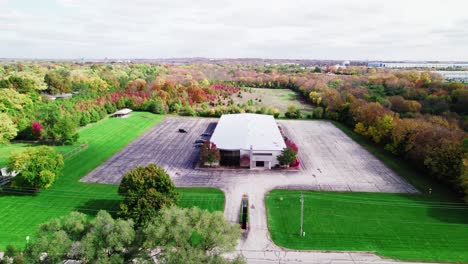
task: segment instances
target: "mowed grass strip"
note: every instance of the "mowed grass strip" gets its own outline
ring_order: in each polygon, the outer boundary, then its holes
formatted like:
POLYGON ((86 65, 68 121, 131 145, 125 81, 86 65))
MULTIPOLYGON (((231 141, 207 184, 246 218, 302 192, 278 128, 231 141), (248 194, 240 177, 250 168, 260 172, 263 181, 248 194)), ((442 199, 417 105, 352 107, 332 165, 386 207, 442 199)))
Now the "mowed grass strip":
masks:
POLYGON ((304 198, 304 227, 305 237, 300 237, 300 191, 275 190, 267 195, 266 200, 269 227, 273 241, 280 246, 292 249, 364 251, 371 251, 383 256, 405 260, 461 262, 468 262, 468 205, 461 203, 440 202, 425 196, 402 194, 374 193, 349 193, 302 191, 304 198))
POLYGON ((207 210, 211 212, 224 210, 225 198, 224 194, 221 190, 214 188, 178 188, 177 190, 179 194, 179 200, 178 204, 180 207, 187 208, 193 207, 195 205, 199 207, 207 210))
MULTIPOLYGON (((161 121, 164 117, 147 113, 134 112, 129 118, 121 119, 106 119, 80 130, 80 142, 87 142, 89 146, 65 160, 63 174, 50 189, 44 190, 34 195, 15 191, 5 191, 0 194, 0 249, 4 249, 9 243, 24 247, 26 235, 32 236, 40 223, 46 222, 52 218, 65 215, 74 210, 80 211, 92 216, 103 209, 113 213, 117 212, 121 197, 116 194, 118 186, 113 185, 82 183, 78 181, 88 173, 139 136, 149 128, 161 121)), ((210 210, 222 210, 224 203, 224 196, 221 191, 196 188, 192 189, 182 189, 181 206, 186 207, 195 206, 210 210), (204 199, 204 194, 209 199, 204 199)))

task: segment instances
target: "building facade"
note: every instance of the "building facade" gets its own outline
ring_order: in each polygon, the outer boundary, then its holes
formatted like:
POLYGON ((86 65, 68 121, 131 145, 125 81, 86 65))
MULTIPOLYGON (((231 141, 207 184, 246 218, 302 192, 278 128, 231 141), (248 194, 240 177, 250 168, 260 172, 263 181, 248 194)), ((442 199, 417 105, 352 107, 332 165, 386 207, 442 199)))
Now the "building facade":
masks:
POLYGON ((283 137, 273 116, 268 115, 244 113, 242 114, 234 114, 222 115, 218 122, 210 141, 214 143, 220 151, 221 158, 220 163, 223 166, 227 166, 256 168, 271 169, 279 164, 277 158, 286 146, 283 137))

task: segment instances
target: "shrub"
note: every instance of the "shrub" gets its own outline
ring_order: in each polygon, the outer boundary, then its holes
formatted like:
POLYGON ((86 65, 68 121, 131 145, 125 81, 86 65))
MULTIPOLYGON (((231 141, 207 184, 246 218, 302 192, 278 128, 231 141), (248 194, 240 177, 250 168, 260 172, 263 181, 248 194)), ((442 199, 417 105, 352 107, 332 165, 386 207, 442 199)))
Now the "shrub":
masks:
POLYGON ((285 112, 285 117, 294 119, 301 118, 301 112, 296 106, 292 105, 290 106, 289 106, 286 113, 285 112))
POLYGON ((155 98, 156 99, 151 100, 148 105, 147 107, 147 111, 157 114, 165 114, 165 109, 164 105, 160 100, 155 98))
POLYGON ((243 167, 250 167, 250 158, 248 154, 245 154, 241 156, 240 162, 240 166, 243 167))
POLYGON ((185 116, 196 116, 197 114, 196 112, 191 106, 187 105, 183 107, 179 112, 180 115, 185 116))
POLYGON ((278 156, 277 159, 279 161, 280 165, 289 165, 295 161, 296 161, 297 155, 297 154, 294 150, 294 149, 288 146, 282 151, 281 155, 278 156))
POLYGON ((43 128, 38 121, 33 121, 31 127, 33 135, 36 139, 38 139, 40 138, 42 134, 43 128))
POLYGON ((313 111, 313 117, 315 118, 322 119, 323 117, 323 115, 324 111, 322 107, 315 107, 313 111))

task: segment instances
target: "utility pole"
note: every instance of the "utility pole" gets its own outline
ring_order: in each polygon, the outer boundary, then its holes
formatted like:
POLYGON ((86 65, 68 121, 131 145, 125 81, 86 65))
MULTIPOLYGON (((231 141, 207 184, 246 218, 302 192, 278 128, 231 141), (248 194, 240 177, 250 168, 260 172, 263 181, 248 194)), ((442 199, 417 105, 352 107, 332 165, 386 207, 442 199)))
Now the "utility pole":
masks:
POLYGON ((303 194, 301 191, 301 196, 300 200, 301 204, 301 212, 300 227, 300 236, 303 236, 303 217, 304 201, 303 194))

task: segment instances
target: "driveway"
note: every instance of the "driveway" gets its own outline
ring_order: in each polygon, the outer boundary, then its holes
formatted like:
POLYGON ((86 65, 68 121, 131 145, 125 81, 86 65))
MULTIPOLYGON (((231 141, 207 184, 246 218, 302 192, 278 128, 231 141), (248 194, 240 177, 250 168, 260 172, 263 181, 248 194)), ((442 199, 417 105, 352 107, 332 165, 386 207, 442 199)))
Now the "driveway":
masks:
POLYGON ((240 240, 237 251, 245 257, 249 263, 392 263, 396 261, 383 259, 371 253, 359 252, 338 252, 298 251, 283 249, 277 246, 270 240, 266 217, 265 196, 271 189, 291 189, 345 191, 392 192, 405 193, 417 191, 331 123, 324 121, 278 121, 284 133, 299 146, 300 170, 296 171, 242 170, 229 170, 195 169, 199 150, 191 145, 204 132, 212 132, 215 126, 216 119, 169 117, 152 128, 125 148, 84 177, 81 181, 118 184, 124 173, 137 165, 145 165, 149 163, 155 163, 165 168, 178 187, 215 187, 224 191, 226 203, 224 213, 227 219, 233 223, 237 223, 241 198, 243 194, 247 194, 251 205, 249 218, 250 230, 247 237, 240 240), (187 134, 178 133, 177 128, 184 128, 188 130, 187 134))

